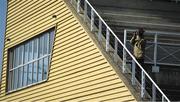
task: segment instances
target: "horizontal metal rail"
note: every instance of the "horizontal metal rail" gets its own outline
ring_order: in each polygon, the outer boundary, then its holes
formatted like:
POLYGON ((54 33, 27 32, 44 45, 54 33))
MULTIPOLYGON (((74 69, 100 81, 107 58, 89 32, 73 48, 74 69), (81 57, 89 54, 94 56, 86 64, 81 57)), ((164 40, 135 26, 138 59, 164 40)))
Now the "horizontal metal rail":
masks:
MULTIPOLYGON (((150 33, 153 34, 151 33, 155 34, 166 35, 172 34, 170 35, 176 35, 180 36, 180 33, 178 32, 168 32, 160 31, 150 30, 146 30, 146 33, 150 33)), ((135 29, 127 29, 126 28, 127 32, 133 32, 137 30, 135 29)))

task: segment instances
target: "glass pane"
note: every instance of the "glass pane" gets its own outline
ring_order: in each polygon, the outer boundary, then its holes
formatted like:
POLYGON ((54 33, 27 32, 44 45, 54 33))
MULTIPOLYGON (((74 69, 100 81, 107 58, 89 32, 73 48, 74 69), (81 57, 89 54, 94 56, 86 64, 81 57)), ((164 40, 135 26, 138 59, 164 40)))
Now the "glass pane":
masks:
POLYGON ((29 66, 28 69, 28 85, 32 83, 32 64, 27 65, 29 66))
POLYGON ((42 79, 42 73, 43 63, 43 59, 42 59, 40 60, 39 60, 38 73, 38 81, 41 81, 42 79))
POLYGON ((17 51, 17 47, 14 51, 14 67, 13 68, 17 67, 17 61, 18 63, 17 56, 18 52, 17 51))
POLYGON ((12 79, 11 83, 12 82, 11 88, 13 91, 14 87, 14 70, 12 70, 12 79))
POLYGON ((21 57, 20 59, 21 55, 21 52, 20 54, 21 47, 18 47, 17 50, 17 66, 19 66, 21 61, 21 57))
POLYGON ((13 68, 15 68, 17 66, 16 61, 17 63, 16 56, 16 50, 14 50, 13 53, 13 68))
POLYGON ((41 36, 39 40, 39 57, 42 57, 43 55, 43 42, 44 44, 43 40, 43 36, 41 36))
POLYGON ((9 55, 10 54, 9 60, 10 58, 9 63, 9 70, 13 68, 13 60, 14 62, 13 55, 13 51, 10 51, 9 55))
POLYGON ((9 73, 9 79, 8 90, 12 90, 12 84, 13 86, 12 81, 13 72, 11 70, 9 73))
POLYGON ((49 43, 48 38, 48 34, 47 32, 44 36, 44 48, 43 46, 44 51, 44 55, 47 55, 48 51, 48 41, 49 43))
POLYGON ((28 52, 29 48, 28 44, 29 46, 28 42, 26 45, 25 43, 25 49, 24 62, 27 63, 28 61, 28 52))
POLYGON ((20 46, 19 51, 19 65, 22 65, 23 63, 23 54, 24 50, 23 52, 24 46, 22 46, 24 45, 20 46))
POLYGON ((13 77, 14 81, 13 79, 14 83, 13 82, 14 89, 17 89, 18 79, 18 69, 14 69, 14 79, 13 77))
POLYGON ((50 47, 49 45, 50 49, 49 47, 49 52, 50 54, 53 46, 54 38, 54 31, 51 31, 50 34, 50 47))
POLYGON ((15 55, 16 61, 15 66, 17 67, 19 64, 19 47, 14 50, 16 50, 15 53, 16 51, 15 55))
POLYGON ((43 72, 43 80, 46 79, 47 79, 48 67, 49 63, 48 58, 49 57, 44 58, 44 65, 43 69, 44 67, 43 72))
POLYGON ((27 65, 25 66, 24 66, 23 79, 23 86, 26 86, 27 84, 27 73, 28 69, 27 71, 28 67, 27 65))
POLYGON ((28 61, 32 61, 33 57, 33 41, 30 41, 29 44, 29 56, 28 61))
POLYGON ((23 67, 19 67, 21 68, 18 68, 18 87, 22 87, 22 83, 23 73, 23 67))
POLYGON ((36 39, 34 40, 34 44, 33 48, 34 52, 33 59, 37 59, 38 57, 38 39, 36 39))
POLYGON ((37 70, 38 72, 37 67, 37 62, 35 62, 33 68, 33 83, 37 82, 37 70))

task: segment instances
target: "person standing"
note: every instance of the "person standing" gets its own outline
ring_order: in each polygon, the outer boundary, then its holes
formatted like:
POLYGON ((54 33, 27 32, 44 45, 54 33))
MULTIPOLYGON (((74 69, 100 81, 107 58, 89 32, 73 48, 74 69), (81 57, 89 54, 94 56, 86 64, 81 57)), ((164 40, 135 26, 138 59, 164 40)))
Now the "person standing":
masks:
MULTIPOLYGON (((133 33, 133 37, 131 38, 130 42, 133 46, 133 54, 136 59, 142 67, 146 70, 144 67, 144 62, 145 50, 145 46, 146 42, 144 38, 144 32, 145 32, 143 28, 139 28, 138 31, 137 31, 133 33)), ((136 73, 135 75, 137 79, 141 84, 141 71, 140 67, 136 64, 136 70, 135 68, 136 73)))
POLYGON ((145 32, 143 28, 139 28, 138 31, 137 31, 133 33, 133 37, 131 38, 130 42, 133 46, 133 52, 134 56, 139 63, 139 65, 140 63, 143 68, 144 66, 144 62, 145 50, 145 46, 146 42, 144 38, 144 32, 145 32))

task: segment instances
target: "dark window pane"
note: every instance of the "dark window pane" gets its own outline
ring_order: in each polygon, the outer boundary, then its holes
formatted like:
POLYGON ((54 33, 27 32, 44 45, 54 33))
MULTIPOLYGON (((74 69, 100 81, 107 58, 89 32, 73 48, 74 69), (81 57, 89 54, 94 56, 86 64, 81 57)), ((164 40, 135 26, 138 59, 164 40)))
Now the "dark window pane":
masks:
POLYGON ((25 66, 24 66, 23 79, 23 86, 26 86, 27 84, 27 73, 28 69, 27 71, 28 67, 27 65, 25 66))
POLYGON ((22 65, 23 63, 23 56, 24 50, 23 52, 24 46, 20 46, 19 51, 19 65, 22 65))
POLYGON ((16 59, 15 63, 15 67, 17 67, 19 64, 19 48, 16 48, 15 51, 15 61, 16 59))
POLYGON ((29 44, 27 44, 29 43, 25 44, 25 51, 24 62, 27 63, 28 61, 28 56, 29 44))
POLYGON ((39 57, 42 57, 43 55, 43 48, 44 50, 43 45, 44 41, 43 43, 44 37, 42 35, 39 40, 39 57))
POLYGON ((40 61, 39 59, 38 72, 38 81, 41 81, 42 79, 42 73, 43 63, 43 59, 41 59, 40 61))
POLYGON ((35 62, 33 68, 33 83, 37 82, 37 62, 35 62))
POLYGON ((12 84, 13 80, 13 77, 12 79, 13 75, 13 72, 11 70, 9 73, 9 82, 8 86, 9 86, 8 90, 12 90, 13 88, 12 89, 13 82, 12 84))
POLYGON ((13 82, 14 85, 14 89, 17 89, 18 79, 18 69, 15 69, 14 72, 14 79, 13 77, 14 83, 13 82))
POLYGON ((15 80, 14 75, 14 69, 12 72, 12 79, 11 83, 12 81, 11 89, 14 90, 14 78, 15 80))
POLYGON ((44 57, 44 65, 43 69, 44 67, 43 72, 43 80, 45 80, 47 78, 48 68, 49 63, 48 58, 47 56, 45 59, 44 57))
POLYGON ((9 60, 10 58, 9 63, 9 70, 13 68, 13 60, 14 62, 13 55, 13 51, 10 51, 9 56, 10 54, 9 60))
POLYGON ((44 45, 43 49, 44 51, 44 55, 47 55, 48 53, 48 41, 49 43, 48 38, 48 34, 47 32, 44 36, 44 45))
POLYGON ((49 48, 49 52, 50 54, 53 46, 54 38, 54 31, 51 31, 50 34, 50 44, 49 48))
POLYGON ((14 50, 13 53, 13 68, 17 67, 16 66, 16 50, 14 50))
POLYGON ((37 59, 38 57, 38 39, 35 39, 34 42, 33 51, 34 55, 33 53, 33 59, 37 59))
POLYGON ((29 66, 28 69, 28 85, 32 83, 32 63, 27 66, 29 66))
POLYGON ((23 68, 21 66, 18 70, 18 87, 22 87, 22 83, 23 73, 23 68))
POLYGON ((28 61, 32 61, 33 57, 33 41, 30 41, 29 44, 29 56, 28 61))
POLYGON ((9 56, 10 54, 9 60, 10 58, 9 63, 9 70, 8 83, 9 83, 8 86, 8 90, 12 90, 12 88, 13 82, 12 84, 13 78, 13 74, 12 70, 13 66, 13 51, 10 51, 9 56))

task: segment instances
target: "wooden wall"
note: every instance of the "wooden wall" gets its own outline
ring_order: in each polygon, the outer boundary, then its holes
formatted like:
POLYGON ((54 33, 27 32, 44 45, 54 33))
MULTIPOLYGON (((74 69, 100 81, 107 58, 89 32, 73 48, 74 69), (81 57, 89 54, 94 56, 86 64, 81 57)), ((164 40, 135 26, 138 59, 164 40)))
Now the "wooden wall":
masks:
POLYGON ((8 5, 7 25, 5 38, 11 41, 5 41, 4 55, 3 60, 3 67, 1 89, 0 97, 0 101, 64 101, 83 101, 87 102, 88 101, 92 102, 97 101, 135 101, 134 97, 119 77, 95 44, 89 35, 69 8, 67 4, 62 0, 9 0, 8 5), (6 85, 7 63, 8 49, 37 35, 51 28, 56 26, 57 23, 57 28, 52 56, 51 65, 49 72, 49 77, 47 81, 39 84, 28 87, 12 93, 7 94, 6 89, 6 85), (51 16, 57 15, 56 19, 51 16))

